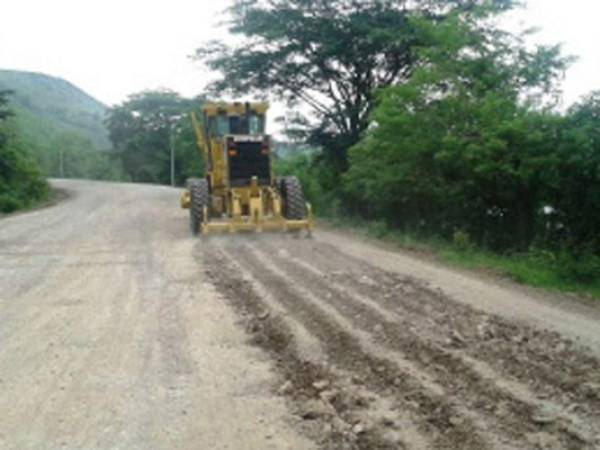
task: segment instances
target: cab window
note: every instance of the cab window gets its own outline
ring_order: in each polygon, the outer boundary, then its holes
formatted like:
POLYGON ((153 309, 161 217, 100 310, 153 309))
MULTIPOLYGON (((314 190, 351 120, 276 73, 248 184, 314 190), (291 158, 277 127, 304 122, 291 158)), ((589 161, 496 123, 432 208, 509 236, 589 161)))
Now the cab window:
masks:
POLYGON ((264 134, 265 128, 265 121, 264 116, 256 114, 251 114, 249 120, 249 135, 260 135, 264 134))
POLYGON ((230 134, 229 123, 229 122, 228 118, 226 114, 223 113, 216 116, 215 125, 215 134, 218 136, 224 136, 230 134))
POLYGON ((234 135, 238 135, 247 134, 247 130, 245 130, 244 124, 242 118, 238 116, 231 116, 229 119, 229 124, 230 134, 234 135))

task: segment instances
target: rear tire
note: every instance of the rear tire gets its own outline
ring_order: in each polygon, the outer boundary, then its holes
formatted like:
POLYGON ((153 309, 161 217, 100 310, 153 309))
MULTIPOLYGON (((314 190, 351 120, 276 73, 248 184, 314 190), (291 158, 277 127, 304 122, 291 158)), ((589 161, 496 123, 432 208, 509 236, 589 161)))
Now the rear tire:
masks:
POLYGON ((198 235, 200 232, 200 228, 205 219, 204 214, 205 208, 209 209, 209 189, 207 180, 201 179, 191 179, 187 181, 187 186, 190 193, 190 228, 194 236, 198 235))
POLYGON ((307 215, 305 198, 302 187, 297 177, 293 176, 289 176, 280 178, 280 190, 283 201, 283 214, 286 219, 291 220, 305 220, 307 215))

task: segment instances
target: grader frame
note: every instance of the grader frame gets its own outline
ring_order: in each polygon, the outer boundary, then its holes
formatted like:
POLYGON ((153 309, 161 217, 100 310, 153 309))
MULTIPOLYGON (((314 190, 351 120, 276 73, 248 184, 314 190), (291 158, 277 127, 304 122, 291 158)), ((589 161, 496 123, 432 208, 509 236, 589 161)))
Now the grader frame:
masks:
POLYGON ((192 112, 191 117, 199 151, 204 161, 204 178, 188 179, 187 188, 181 195, 181 207, 190 210, 190 223, 193 234, 219 232, 306 231, 310 234, 315 226, 311 205, 305 202, 301 186, 296 177, 274 177, 271 158, 272 150, 272 138, 265 133, 266 115, 269 105, 265 103, 237 103, 208 103, 203 106, 201 120, 192 112))

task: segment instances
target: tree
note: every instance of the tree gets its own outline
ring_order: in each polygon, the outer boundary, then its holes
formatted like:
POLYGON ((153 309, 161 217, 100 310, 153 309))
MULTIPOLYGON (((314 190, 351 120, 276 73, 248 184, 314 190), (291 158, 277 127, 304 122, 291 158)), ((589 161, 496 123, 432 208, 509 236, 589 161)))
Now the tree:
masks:
POLYGON ((115 151, 127 176, 133 181, 166 184, 170 184, 170 154, 172 145, 176 156, 176 181, 181 185, 189 175, 198 176, 202 173, 201 169, 200 158, 195 149, 195 138, 190 124, 189 113, 200 106, 201 99, 185 99, 170 91, 150 91, 131 95, 126 102, 109 110, 106 122, 115 151))
POLYGON ((542 47, 532 52, 525 51, 516 40, 495 31, 482 31, 462 15, 454 15, 437 24, 419 18, 412 23, 425 45, 419 56, 423 62, 407 83, 385 89, 379 93, 379 104, 372 116, 373 126, 365 139, 351 150, 349 170, 345 177, 346 191, 361 204, 371 206, 362 213, 385 217, 395 225, 450 236, 459 229, 467 232, 477 241, 495 249, 526 248, 533 240, 542 217, 540 212, 545 205, 548 181, 556 164, 557 131, 560 127, 561 119, 543 108, 545 99, 554 92, 555 80, 569 62, 556 47, 542 47))
POLYGON ((547 197, 548 205, 552 206, 550 215, 553 225, 549 238, 550 242, 568 247, 572 251, 578 253, 593 252, 600 255, 600 182, 600 90, 588 95, 579 103, 570 108, 561 125, 558 142, 554 150, 557 155, 557 163, 553 172, 547 197))
POLYGON ((9 100, 8 97, 10 95, 11 91, 5 90, 1 90, 0 93, 0 121, 4 121, 5 120, 12 115, 12 113, 9 108, 8 105, 9 100))
POLYGON ((291 106, 302 105, 312 112, 317 122, 303 121, 302 126, 311 143, 322 147, 326 158, 332 165, 335 175, 345 171, 347 167, 346 150, 358 141, 368 126, 377 90, 392 85, 407 82, 418 63, 414 49, 422 44, 410 18, 416 15, 436 23, 450 14, 463 14, 481 22, 490 15, 511 9, 516 2, 512 0, 284 0, 237 0, 230 10, 231 19, 230 32, 243 38, 240 45, 227 45, 222 42, 213 42, 197 50, 196 58, 221 74, 221 78, 212 85, 212 91, 222 95, 224 91, 235 95, 268 94, 286 100, 291 106))
POLYGON ((14 130, 6 120, 13 114, 8 107, 8 91, 1 91, 0 96, 0 212, 10 212, 29 205, 44 198, 48 195, 48 185, 40 174, 39 170, 20 145, 14 130))

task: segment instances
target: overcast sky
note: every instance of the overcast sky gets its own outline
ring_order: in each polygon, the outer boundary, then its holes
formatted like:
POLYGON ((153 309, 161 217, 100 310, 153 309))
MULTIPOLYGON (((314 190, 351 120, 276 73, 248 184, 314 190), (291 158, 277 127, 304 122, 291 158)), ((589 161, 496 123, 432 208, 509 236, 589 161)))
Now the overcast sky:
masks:
MULTIPOLYGON (((3 0, 0 33, 0 68, 37 71, 67 79, 103 102, 110 104, 121 102, 131 93, 160 87, 169 88, 189 96, 199 93, 210 75, 187 57, 206 40, 224 36, 226 31, 217 25, 225 19, 220 13, 230 2, 225 0, 206 1, 162 0, 3 0)), ((564 86, 566 103, 571 103, 581 95, 594 89, 600 89, 600 52, 597 47, 600 40, 600 0, 529 0, 529 7, 514 14, 510 21, 512 27, 519 23, 524 27, 539 26, 541 30, 534 39, 543 43, 564 43, 565 53, 579 56, 579 61, 567 72, 564 86)))

